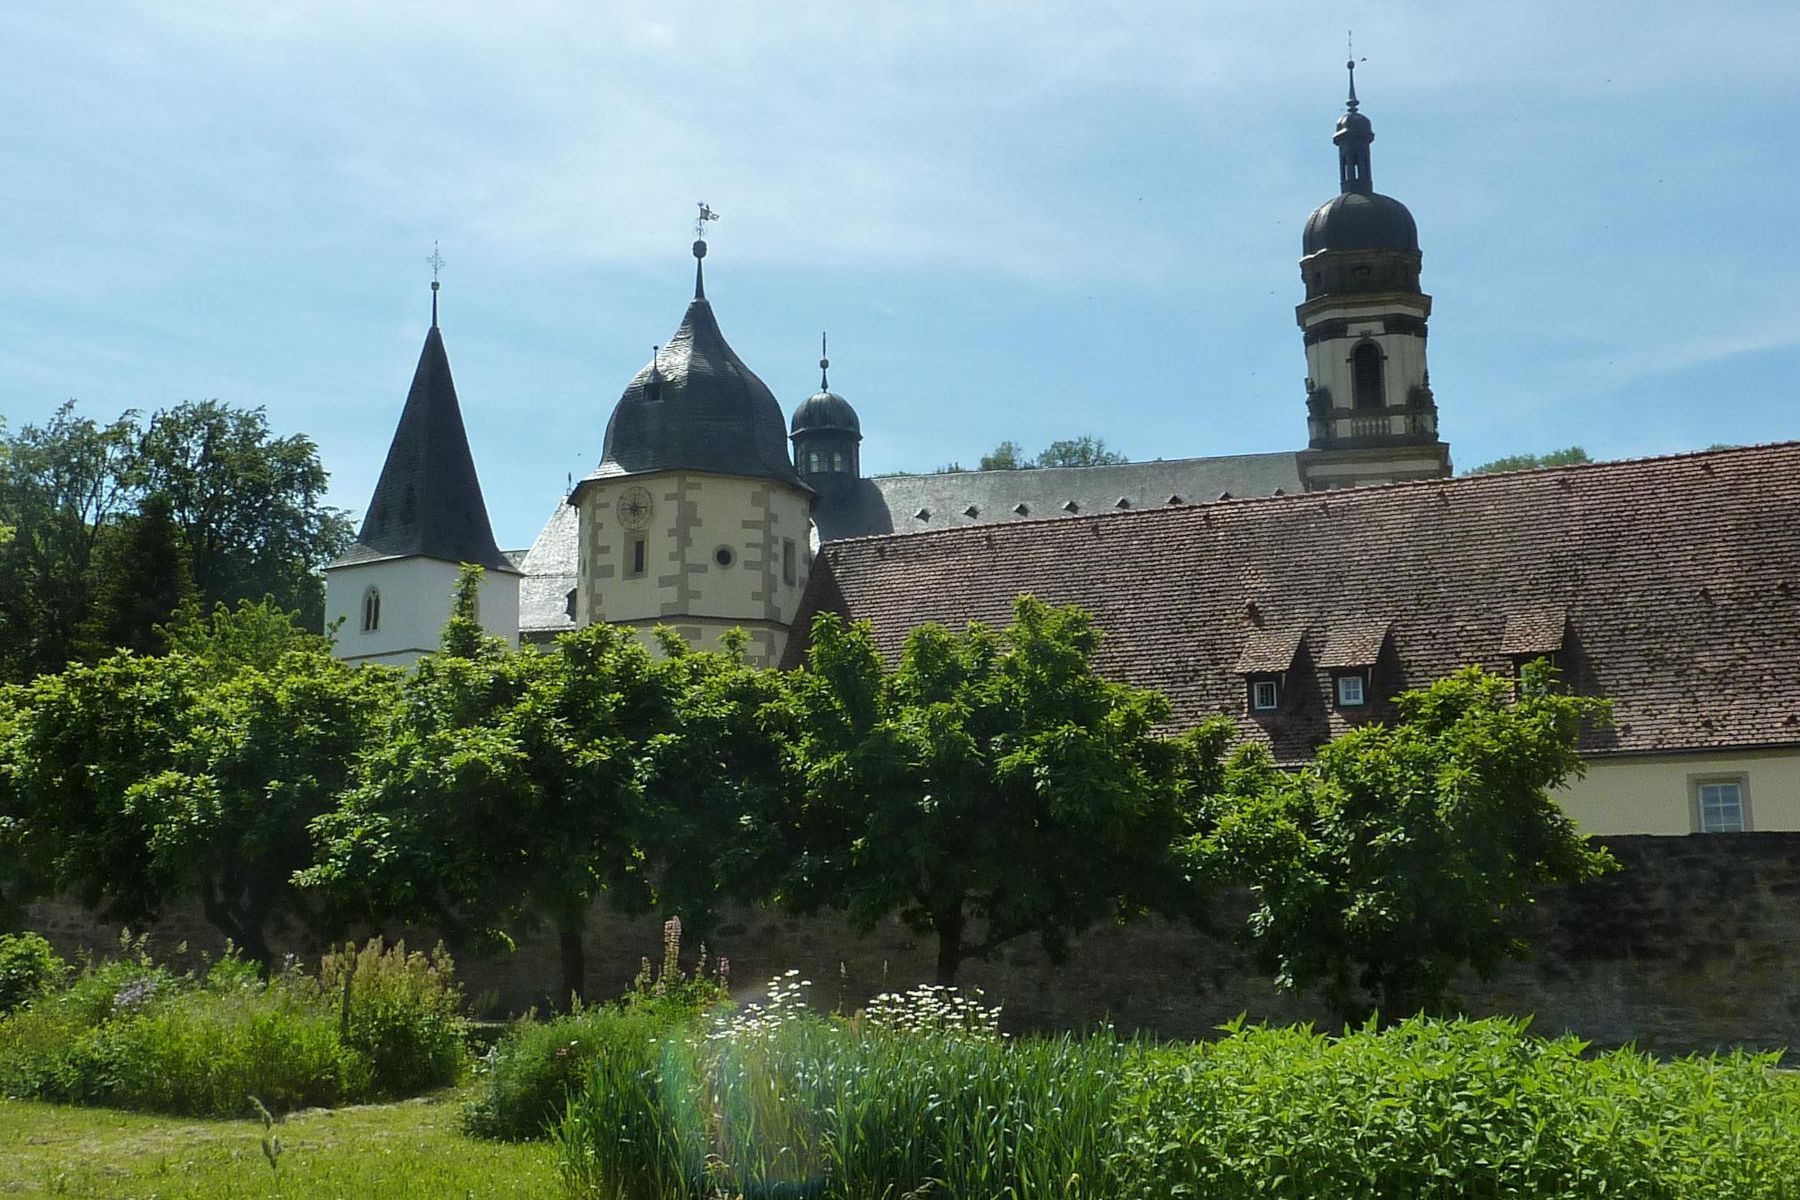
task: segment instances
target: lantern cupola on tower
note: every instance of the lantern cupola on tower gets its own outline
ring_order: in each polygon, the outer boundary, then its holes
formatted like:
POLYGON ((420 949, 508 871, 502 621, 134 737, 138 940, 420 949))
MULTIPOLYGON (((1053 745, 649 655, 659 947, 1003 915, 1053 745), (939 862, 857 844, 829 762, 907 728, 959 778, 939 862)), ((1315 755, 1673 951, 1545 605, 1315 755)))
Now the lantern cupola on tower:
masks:
POLYGON ((1426 363, 1426 334, 1432 299, 1420 290, 1421 255, 1415 221, 1403 203, 1373 190, 1371 148, 1375 134, 1356 97, 1354 59, 1347 63, 1350 93, 1333 135, 1339 158, 1339 194, 1316 209, 1305 224, 1300 265, 1306 300, 1296 309, 1307 358, 1308 451, 1302 455, 1302 472, 1309 490, 1449 475, 1448 447, 1438 439, 1437 412, 1426 363))

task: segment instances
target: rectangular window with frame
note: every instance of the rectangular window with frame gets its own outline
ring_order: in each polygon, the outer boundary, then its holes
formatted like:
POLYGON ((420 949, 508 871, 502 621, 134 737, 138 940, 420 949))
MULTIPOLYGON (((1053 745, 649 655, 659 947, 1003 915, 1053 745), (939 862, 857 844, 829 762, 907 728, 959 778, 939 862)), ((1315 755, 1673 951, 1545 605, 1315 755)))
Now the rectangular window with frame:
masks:
POLYGON ((1358 708, 1365 707, 1367 703, 1367 689, 1365 676, 1360 673, 1347 673, 1338 675, 1334 678, 1334 691, 1336 706, 1340 708, 1358 708))
POLYGON ((1278 680, 1272 679, 1257 679, 1250 682, 1250 702, 1252 710, 1256 712, 1274 712, 1279 706, 1280 692, 1278 680))
POLYGON ((628 534, 626 540, 624 570, 624 578, 644 578, 647 574, 647 536, 642 534, 628 534))
POLYGON ((797 583, 797 551, 796 542, 792 539, 784 539, 782 547, 782 568, 784 583, 791 585, 797 583))
POLYGON ((1727 777, 1695 778, 1691 780, 1691 799, 1693 806, 1694 829, 1701 833, 1724 833, 1745 832, 1751 828, 1745 777, 1727 777))

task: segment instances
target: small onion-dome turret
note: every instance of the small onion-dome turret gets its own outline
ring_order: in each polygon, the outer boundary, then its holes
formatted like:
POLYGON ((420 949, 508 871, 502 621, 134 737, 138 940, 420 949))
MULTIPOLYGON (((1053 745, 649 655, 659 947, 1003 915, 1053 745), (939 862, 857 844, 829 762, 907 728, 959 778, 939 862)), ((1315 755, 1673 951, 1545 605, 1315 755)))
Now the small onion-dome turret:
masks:
POLYGON ((790 422, 790 434, 795 435, 816 431, 830 431, 848 433, 861 438, 859 419, 853 407, 841 396, 828 390, 821 390, 802 402, 796 409, 790 422))
POLYGON ((1374 135, 1371 121, 1360 112, 1354 86, 1354 61, 1346 64, 1351 74, 1346 110, 1338 120, 1333 139, 1339 150, 1340 194, 1314 211, 1306 223, 1303 235, 1303 254, 1310 255, 1324 251, 1398 250, 1415 252, 1419 249, 1416 225, 1404 203, 1373 191, 1370 150, 1374 135))
POLYGON ((820 366, 821 372, 820 389, 797 407, 790 422, 790 437, 794 446, 794 459, 801 476, 810 485, 830 496, 860 476, 859 444, 862 439, 859 419, 853 407, 842 396, 830 391, 825 337, 822 333, 820 366))

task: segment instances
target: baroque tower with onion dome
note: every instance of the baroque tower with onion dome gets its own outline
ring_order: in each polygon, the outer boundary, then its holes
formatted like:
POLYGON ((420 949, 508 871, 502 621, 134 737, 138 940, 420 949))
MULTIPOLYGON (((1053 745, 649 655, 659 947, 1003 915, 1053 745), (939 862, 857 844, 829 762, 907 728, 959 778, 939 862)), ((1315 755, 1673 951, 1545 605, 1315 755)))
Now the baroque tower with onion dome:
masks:
POLYGON ((1351 60, 1348 102, 1334 134, 1340 164, 1340 194, 1314 211, 1306 223, 1300 265, 1306 300, 1296 308, 1307 360, 1308 448, 1299 455, 1300 472, 1307 490, 1450 476, 1449 447, 1438 438, 1437 411, 1427 370, 1426 337, 1432 299, 1420 291, 1421 256, 1415 220, 1402 202, 1373 191, 1371 176, 1372 123, 1359 109, 1351 60))

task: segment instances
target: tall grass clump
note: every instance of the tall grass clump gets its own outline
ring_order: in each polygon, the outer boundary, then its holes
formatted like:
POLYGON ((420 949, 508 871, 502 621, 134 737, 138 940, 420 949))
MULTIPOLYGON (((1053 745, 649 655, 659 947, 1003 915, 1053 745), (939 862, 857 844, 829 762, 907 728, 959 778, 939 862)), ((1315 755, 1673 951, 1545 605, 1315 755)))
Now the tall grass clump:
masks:
POLYGON ((944 989, 922 989, 905 997, 884 997, 858 1018, 831 1021, 806 1010, 803 983, 791 974, 771 983, 768 1001, 717 1020, 708 1029, 673 1032, 654 1043, 598 1059, 584 1095, 572 1101, 560 1132, 565 1178, 574 1194, 613 1200, 708 1195, 869 1197, 929 1190, 931 1196, 1082 1198, 1105 1195, 1095 1171, 1106 1161, 1122 1047, 1109 1037, 1044 1039, 1015 1044, 997 1033, 996 1013, 944 989))
POLYGON ((429 959, 377 943, 326 962, 330 986, 293 968, 262 979, 257 968, 229 954, 198 973, 177 974, 149 960, 140 943, 125 943, 121 959, 84 965, 65 986, 0 1019, 0 1095, 203 1116, 234 1116, 249 1111, 253 1096, 274 1110, 346 1103, 411 1092, 455 1081, 465 1064, 462 1017, 446 958, 429 959), (344 987, 352 960, 363 987, 344 987))
POLYGON ((562 1119, 568 1098, 586 1090, 598 1061, 629 1061, 674 1030, 696 1024, 710 1011, 728 1003, 729 963, 722 958, 709 968, 705 945, 699 948, 698 961, 689 969, 681 964, 681 922, 675 917, 665 923, 662 960, 654 966, 646 957, 629 992, 615 1005, 580 1006, 544 1022, 531 1013, 513 1024, 478 1065, 481 1088, 462 1113, 466 1133, 509 1141, 547 1136, 562 1119))

